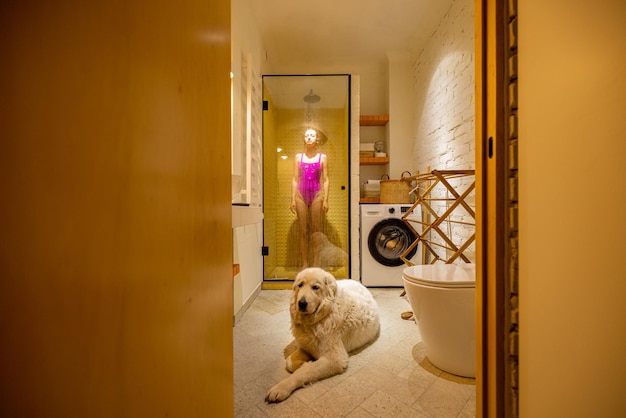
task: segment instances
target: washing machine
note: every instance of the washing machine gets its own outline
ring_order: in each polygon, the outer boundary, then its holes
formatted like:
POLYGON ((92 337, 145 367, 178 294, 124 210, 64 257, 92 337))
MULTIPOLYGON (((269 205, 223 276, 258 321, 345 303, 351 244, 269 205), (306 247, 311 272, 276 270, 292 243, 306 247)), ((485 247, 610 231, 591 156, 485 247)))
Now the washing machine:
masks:
MULTIPOLYGON (((360 230, 361 280, 363 285, 373 287, 403 287, 402 272, 407 266, 401 258, 407 249, 417 238, 415 234, 402 218, 411 208, 412 204, 360 204, 360 230)), ((416 264, 421 264, 421 243, 412 250, 407 259, 416 264)), ((421 220, 421 210, 419 205, 407 216, 412 219, 421 220)), ((417 231, 421 231, 420 224, 410 223, 417 231)))

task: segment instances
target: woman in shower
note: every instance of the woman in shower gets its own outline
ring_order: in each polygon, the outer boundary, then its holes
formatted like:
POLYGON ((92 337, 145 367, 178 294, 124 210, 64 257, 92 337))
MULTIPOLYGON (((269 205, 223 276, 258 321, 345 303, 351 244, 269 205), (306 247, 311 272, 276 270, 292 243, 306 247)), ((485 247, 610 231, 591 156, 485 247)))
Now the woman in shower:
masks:
MULTIPOLYGON (((304 138, 305 152, 296 154, 294 172, 292 183, 292 196, 290 210, 297 214, 300 230, 300 251, 303 268, 309 267, 308 259, 309 245, 313 233, 322 231, 322 223, 324 214, 328 211, 328 193, 329 189, 328 168, 328 161, 327 156, 318 150, 319 136, 315 129, 310 128, 305 131, 304 138)), ((319 253, 315 251, 313 266, 319 266, 319 253)))

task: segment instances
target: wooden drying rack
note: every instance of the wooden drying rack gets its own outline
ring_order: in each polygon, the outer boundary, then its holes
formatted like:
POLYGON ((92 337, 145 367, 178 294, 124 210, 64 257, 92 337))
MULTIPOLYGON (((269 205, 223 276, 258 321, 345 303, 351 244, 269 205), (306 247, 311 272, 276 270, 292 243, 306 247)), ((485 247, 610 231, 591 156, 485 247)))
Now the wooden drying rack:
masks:
MULTIPOLYGON (((409 211, 401 218, 413 231, 417 238, 407 249, 401 257, 405 264, 411 266, 415 264, 406 258, 421 241, 423 243, 424 251, 428 251, 433 257, 430 264, 440 261, 451 263, 459 258, 468 264, 472 261, 463 253, 475 239, 475 231, 458 247, 441 228, 443 222, 475 226, 475 211, 469 206, 465 200, 475 188, 475 179, 460 194, 448 180, 461 177, 474 176, 475 170, 434 170, 430 172, 409 177, 405 177, 406 181, 416 182, 416 187, 411 191, 416 193, 416 200, 409 211), (457 207, 463 207, 471 217, 474 222, 466 222, 449 218, 457 207), (431 193, 441 184, 452 197, 444 198, 431 197, 431 193), (436 201, 452 202, 440 216, 436 211, 431 203, 436 201), (422 208, 422 216, 419 220, 411 219, 410 215, 419 204, 422 208), (440 257, 436 250, 437 246, 453 253, 448 257, 440 257), (434 231, 444 243, 438 242, 428 238, 434 231), (422 228, 420 233, 411 223, 421 224, 422 228), (426 187, 423 193, 419 191, 422 186, 426 187)), ((422 262, 427 261, 425 252, 422 258, 422 262)))

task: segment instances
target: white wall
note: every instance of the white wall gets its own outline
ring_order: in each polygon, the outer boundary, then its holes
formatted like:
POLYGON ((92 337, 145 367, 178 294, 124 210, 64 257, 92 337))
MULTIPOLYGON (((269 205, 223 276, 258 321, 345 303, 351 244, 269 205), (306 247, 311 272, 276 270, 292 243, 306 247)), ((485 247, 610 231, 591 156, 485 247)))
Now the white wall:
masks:
POLYGON ((412 74, 411 70, 412 56, 409 52, 401 52, 397 51, 388 53, 389 73, 389 111, 390 119, 388 126, 387 151, 390 157, 389 172, 390 178, 399 179, 404 171, 414 174, 412 158, 414 119, 415 96, 412 88, 412 74))
POLYGON ((525 417, 614 417, 626 415, 626 398, 623 393, 626 370, 626 302, 626 274, 623 263, 626 234, 624 206, 626 189, 626 53, 626 2, 603 0, 595 2, 529 0, 519 3, 519 84, 520 322, 520 416, 525 417))
POLYGON ((474 148, 474 118, 475 108, 474 87, 474 23, 473 0, 455 0, 430 38, 415 51, 416 58, 413 70, 413 77, 416 90, 415 127, 413 157, 414 169, 424 173, 428 169, 474 169, 474 148))
MULTIPOLYGON (((474 4, 472 0, 454 0, 431 36, 422 43, 416 44, 411 75, 415 93, 413 113, 412 151, 411 172, 425 173, 434 170, 475 169, 475 89, 474 35, 474 4)), ((475 226, 450 223, 442 230, 459 247, 472 237, 475 232, 475 226)), ((459 179, 453 179, 449 182, 461 194, 475 181, 473 175, 459 179)), ((470 223, 474 222, 473 216, 459 206, 449 219, 470 223)), ((433 189, 430 198, 453 198, 446 188, 440 184, 433 189)), ((441 216, 448 207, 450 202, 436 201, 431 203, 434 210, 441 216)), ((471 262, 475 261, 475 245, 473 242, 463 253, 471 262)), ((433 246, 440 258, 446 259, 453 253, 441 247, 433 246)), ((470 206, 475 207, 473 192, 465 200, 470 206)), ((445 245, 441 236, 434 234, 429 238, 445 245)), ((396 87, 391 93, 400 89, 396 87)))
MULTIPOLYGON (((263 242, 262 230, 263 222, 262 207, 249 207, 233 206, 233 262, 240 265, 240 273, 233 278, 234 302, 233 306, 235 316, 240 316, 256 294, 261 288, 263 276, 261 249, 263 242)), ((233 148, 240 154, 241 147, 246 147, 246 132, 242 132, 246 116, 242 108, 246 99, 241 92, 246 90, 245 79, 242 75, 242 61, 254 67, 254 71, 248 72, 260 78, 264 53, 264 49, 259 37, 256 22, 245 0, 232 0, 231 7, 232 64, 231 68, 234 74, 233 82, 233 148)), ((243 163, 236 156, 233 169, 237 171, 243 163)), ((251 84, 261 85, 260 79, 251 84)))

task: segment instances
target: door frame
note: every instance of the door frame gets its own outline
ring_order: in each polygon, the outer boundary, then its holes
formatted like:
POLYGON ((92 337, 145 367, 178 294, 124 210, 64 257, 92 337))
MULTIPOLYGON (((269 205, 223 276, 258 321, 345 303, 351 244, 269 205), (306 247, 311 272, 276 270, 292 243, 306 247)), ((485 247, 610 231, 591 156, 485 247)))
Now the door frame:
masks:
MULTIPOLYGON (((349 193, 352 189, 352 159, 351 155, 352 145, 352 112, 353 114, 352 103, 353 99, 352 94, 352 74, 346 73, 280 73, 274 74, 270 73, 261 75, 262 113, 262 147, 264 155, 262 172, 263 184, 265 188, 265 181, 266 183, 265 150, 267 146, 265 135, 266 112, 270 110, 265 96, 266 92, 266 79, 275 78, 295 78, 317 77, 321 78, 326 77, 345 77, 346 81, 347 103, 346 126, 346 143, 345 147, 346 157, 346 166, 347 174, 345 178, 345 184, 339 185, 339 190, 347 192, 347 212, 346 227, 347 235, 345 238, 348 257, 347 264, 345 267, 348 277, 352 269, 352 243, 350 239, 350 235, 352 228, 352 217, 350 216, 352 209, 352 200, 349 193)), ((268 280, 266 272, 266 267, 267 263, 263 262, 262 283, 263 288, 286 288, 290 289, 293 281, 293 277, 288 277, 283 280, 268 280)), ((266 225, 264 221, 263 232, 263 255, 267 257, 271 250, 266 243, 266 225)), ((263 199, 263 208, 267 208, 266 201, 266 192, 264 187, 263 199)), ((332 184, 329 192, 334 189, 332 184)))
POLYGON ((476 99, 476 167, 477 195, 477 305, 481 307, 477 312, 477 417, 510 417, 517 416, 516 366, 516 321, 515 332, 511 332, 512 326, 512 276, 516 276, 515 262, 517 255, 513 248, 517 235, 516 225, 512 224, 517 203, 511 192, 517 180, 517 165, 516 158, 517 136, 510 124, 511 117, 517 118, 516 109, 511 106, 511 79, 516 87, 516 60, 510 57, 518 52, 515 40, 517 17, 517 2, 513 0, 475 0, 476 99), (513 356, 515 363, 511 368, 513 356))

